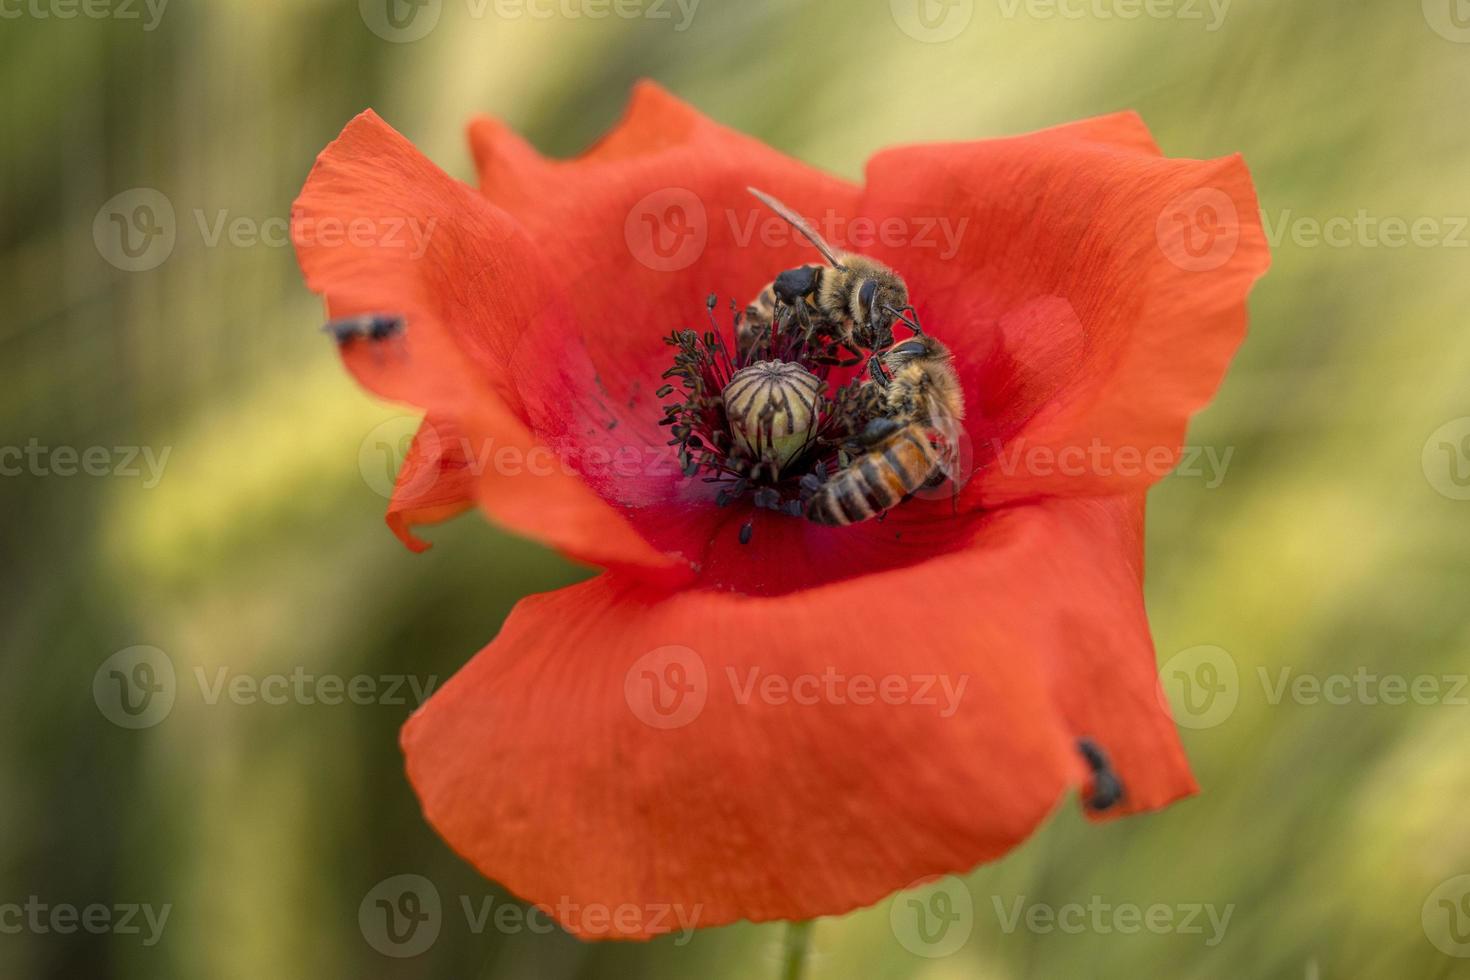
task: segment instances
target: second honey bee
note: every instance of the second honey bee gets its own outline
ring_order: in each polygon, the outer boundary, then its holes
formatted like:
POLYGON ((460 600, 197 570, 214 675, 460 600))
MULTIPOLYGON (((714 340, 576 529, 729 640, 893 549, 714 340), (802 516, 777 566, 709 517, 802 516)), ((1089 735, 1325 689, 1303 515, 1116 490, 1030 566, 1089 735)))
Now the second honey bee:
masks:
POLYGON ((783 310, 788 310, 810 335, 825 332, 856 356, 860 351, 881 349, 892 343, 892 326, 895 321, 908 322, 912 312, 906 283, 896 272, 877 260, 864 255, 836 252, 801 216, 775 198, 755 188, 747 189, 812 243, 830 265, 808 264, 784 271, 763 289, 746 308, 737 330, 737 350, 747 356, 770 336, 772 325, 783 310))
POLYGON ((872 387, 881 408, 858 439, 863 453, 824 483, 812 475, 802 481, 809 494, 802 509, 806 517, 819 524, 838 526, 864 521, 882 514, 916 491, 946 477, 959 481, 960 424, 965 412, 963 392, 946 346, 933 337, 919 333, 874 356, 870 362, 870 379, 863 384, 872 387))

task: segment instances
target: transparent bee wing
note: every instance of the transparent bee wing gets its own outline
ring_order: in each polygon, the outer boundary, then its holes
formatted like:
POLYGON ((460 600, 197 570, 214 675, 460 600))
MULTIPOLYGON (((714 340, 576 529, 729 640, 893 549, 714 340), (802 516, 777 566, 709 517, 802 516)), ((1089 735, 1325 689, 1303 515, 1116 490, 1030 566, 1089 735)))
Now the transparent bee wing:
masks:
POLYGON ((962 433, 958 421, 934 396, 926 394, 924 400, 930 429, 939 436, 939 466, 943 473, 957 484, 961 482, 964 476, 961 472, 961 443, 962 433))
POLYGON ((834 267, 843 268, 837 254, 815 230, 798 214, 775 198, 754 187, 748 187, 747 190, 790 224, 813 244, 834 267))

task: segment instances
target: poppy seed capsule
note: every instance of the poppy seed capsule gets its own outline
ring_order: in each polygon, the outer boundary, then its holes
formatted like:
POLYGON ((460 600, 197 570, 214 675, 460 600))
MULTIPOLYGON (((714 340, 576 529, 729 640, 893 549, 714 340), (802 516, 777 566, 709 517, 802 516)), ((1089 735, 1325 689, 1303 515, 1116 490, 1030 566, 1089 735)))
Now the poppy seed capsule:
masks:
POLYGON ((783 361, 761 361, 735 372, 722 394, 730 428, 737 444, 757 460, 770 460, 779 471, 808 445, 817 419, 817 409, 822 397, 823 382, 799 364, 783 361))

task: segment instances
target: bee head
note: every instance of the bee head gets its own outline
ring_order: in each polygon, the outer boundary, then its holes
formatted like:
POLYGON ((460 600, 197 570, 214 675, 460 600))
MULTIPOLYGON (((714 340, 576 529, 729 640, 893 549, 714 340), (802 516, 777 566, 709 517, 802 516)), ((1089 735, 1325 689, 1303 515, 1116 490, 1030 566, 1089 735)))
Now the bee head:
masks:
POLYGON ((878 263, 869 261, 860 270, 860 276, 850 296, 848 312, 864 346, 874 349, 883 348, 892 343, 892 325, 899 312, 909 304, 906 285, 898 275, 878 263))

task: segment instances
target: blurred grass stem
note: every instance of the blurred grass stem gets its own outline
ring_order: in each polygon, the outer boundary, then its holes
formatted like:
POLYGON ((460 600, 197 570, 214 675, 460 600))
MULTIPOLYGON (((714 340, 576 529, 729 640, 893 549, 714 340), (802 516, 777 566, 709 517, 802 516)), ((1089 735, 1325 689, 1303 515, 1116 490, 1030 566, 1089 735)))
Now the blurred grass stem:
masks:
POLYGON ((810 947, 810 941, 813 924, 812 920, 789 922, 783 944, 781 980, 801 980, 805 973, 810 947))

